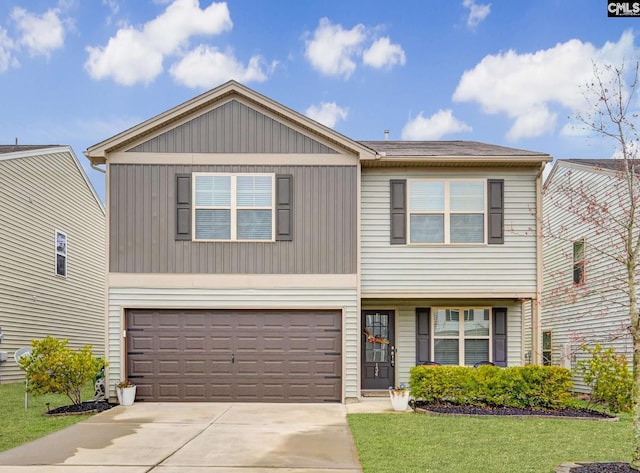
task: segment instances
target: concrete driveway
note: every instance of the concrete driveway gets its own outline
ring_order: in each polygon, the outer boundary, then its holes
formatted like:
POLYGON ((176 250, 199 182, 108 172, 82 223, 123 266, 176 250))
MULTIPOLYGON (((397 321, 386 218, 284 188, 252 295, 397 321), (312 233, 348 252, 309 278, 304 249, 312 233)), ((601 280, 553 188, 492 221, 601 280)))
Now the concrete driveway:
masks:
MULTIPOLYGON (((137 403, 128 407, 117 407, 53 434, 0 454, 0 470, 4 473, 59 473, 63 472, 122 473, 157 473, 222 472, 263 473, 274 471, 281 473, 351 473, 362 472, 346 420, 347 406, 339 404, 259 404, 237 403, 137 403)), ((362 406, 354 405, 353 411, 370 411, 362 406)))

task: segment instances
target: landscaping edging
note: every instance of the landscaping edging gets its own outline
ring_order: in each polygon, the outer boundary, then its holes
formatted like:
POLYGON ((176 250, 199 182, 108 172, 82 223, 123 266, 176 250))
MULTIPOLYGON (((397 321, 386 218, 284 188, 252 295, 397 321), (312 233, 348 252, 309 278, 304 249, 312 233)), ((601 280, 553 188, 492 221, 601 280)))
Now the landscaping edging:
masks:
POLYGON ((513 418, 523 418, 532 417, 541 418, 564 419, 589 420, 611 422, 617 422, 620 420, 616 417, 612 417, 608 418, 604 417, 576 416, 567 416, 544 414, 518 414, 512 415, 480 414, 475 413, 471 414, 467 413, 451 413, 431 411, 424 408, 416 407, 414 412, 432 415, 449 416, 459 416, 468 417, 472 416, 483 417, 494 417, 499 416, 513 418))
MULTIPOLYGON (((587 467, 589 466, 604 467, 605 465, 622 466, 629 466, 629 462, 597 462, 594 461, 590 462, 579 462, 562 464, 554 468, 555 473, 571 473, 571 470, 575 468, 587 467)), ((628 471, 631 471, 630 467, 628 471)))

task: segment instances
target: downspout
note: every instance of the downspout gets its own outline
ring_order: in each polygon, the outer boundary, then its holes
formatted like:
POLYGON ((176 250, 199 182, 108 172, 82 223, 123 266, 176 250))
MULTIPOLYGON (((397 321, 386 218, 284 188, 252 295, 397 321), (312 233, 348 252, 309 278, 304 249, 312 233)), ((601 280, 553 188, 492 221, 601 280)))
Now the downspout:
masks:
POLYGON ((90 164, 91 168, 95 170, 104 174, 106 174, 106 170, 97 166, 94 162, 90 160, 90 164))
POLYGON ((541 301, 543 282, 543 195, 542 176, 547 162, 542 162, 536 177, 536 276, 536 296, 531 305, 531 319, 532 328, 531 332, 532 336, 531 345, 531 364, 540 365, 542 362, 542 356, 541 345, 542 341, 541 328, 541 301))

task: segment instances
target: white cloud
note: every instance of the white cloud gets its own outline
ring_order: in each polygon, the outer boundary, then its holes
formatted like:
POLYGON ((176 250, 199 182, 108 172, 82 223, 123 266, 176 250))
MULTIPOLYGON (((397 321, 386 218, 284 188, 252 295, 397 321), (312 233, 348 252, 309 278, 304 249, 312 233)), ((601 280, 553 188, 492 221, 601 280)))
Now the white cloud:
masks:
POLYGON ((17 60, 14 55, 15 44, 13 40, 8 37, 6 30, 0 28, 0 73, 4 72, 12 67, 17 67, 19 64, 17 60))
POLYGON ((120 8, 119 2, 116 0, 102 0, 103 5, 110 9, 110 13, 106 20, 106 22, 108 25, 112 23, 114 17, 118 15, 120 8))
POLYGON ((424 118, 422 111, 413 119, 406 123, 402 130, 402 140, 437 140, 448 134, 460 132, 469 132, 473 130, 470 126, 454 117, 452 111, 448 109, 443 110, 441 109, 429 118, 424 118))
POLYGON ((11 11, 11 16, 20 32, 19 44, 26 46, 31 55, 42 55, 48 57, 53 50, 61 48, 64 44, 65 31, 63 23, 60 17, 60 10, 56 9, 51 9, 41 15, 31 13, 22 8, 16 7, 11 11))
POLYGON ((305 55, 315 69, 326 75, 341 75, 347 78, 355 71, 356 67, 354 56, 359 53, 366 38, 364 25, 359 24, 347 31, 340 25, 333 25, 327 17, 320 19, 319 26, 315 31, 311 40, 307 40, 305 55))
POLYGON ((363 55, 363 63, 375 68, 390 68, 396 65, 404 65, 406 61, 405 52, 399 44, 392 44, 389 37, 382 37, 373 43, 370 48, 365 51, 363 55))
POLYGON ((166 56, 179 53, 181 48, 185 46, 193 35, 215 35, 231 29, 232 24, 226 3, 213 3, 205 9, 200 9, 198 0, 174 0, 162 14, 138 28, 130 26, 122 28, 108 42, 105 47, 87 47, 89 57, 85 64, 86 69, 93 79, 113 78, 117 83, 124 85, 132 85, 139 82, 148 83, 155 79, 163 70, 163 62, 166 56))
POLYGON ((557 45, 552 48, 531 53, 519 54, 513 50, 484 57, 473 69, 465 71, 453 95, 453 100, 459 102, 476 102, 488 114, 504 114, 515 121, 506 136, 513 140, 530 137, 536 137, 554 130, 557 122, 557 112, 553 110, 559 106, 575 113, 586 105, 581 87, 591 79, 593 71, 592 62, 619 64, 626 58, 637 57, 632 31, 625 31, 617 43, 607 42, 600 50, 591 44, 575 39, 557 45))
POLYGON ((209 88, 231 79, 243 82, 264 82, 276 66, 277 62, 267 65, 264 59, 258 55, 251 57, 246 67, 235 58, 232 51, 222 52, 217 48, 204 45, 200 45, 186 55, 178 62, 171 67, 170 72, 175 80, 189 87, 196 88, 200 87, 209 88))
POLYGON ((469 15, 467 19, 467 26, 470 28, 474 28, 487 17, 490 13, 491 8, 491 4, 476 4, 474 0, 463 0, 463 6, 469 9, 469 15))
POLYGON ((319 106, 313 105, 307 108, 305 115, 314 120, 332 129, 338 121, 347 119, 348 113, 348 108, 343 108, 339 106, 334 102, 321 102, 319 106))
POLYGON ((358 61, 375 68, 385 68, 389 69, 396 65, 404 65, 406 60, 404 51, 400 45, 391 43, 390 37, 376 38, 380 27, 372 28, 359 24, 348 30, 344 29, 341 24, 333 24, 325 17, 320 19, 319 24, 313 34, 307 33, 311 38, 306 40, 305 56, 313 68, 328 76, 341 76, 347 80, 356 69, 358 61))

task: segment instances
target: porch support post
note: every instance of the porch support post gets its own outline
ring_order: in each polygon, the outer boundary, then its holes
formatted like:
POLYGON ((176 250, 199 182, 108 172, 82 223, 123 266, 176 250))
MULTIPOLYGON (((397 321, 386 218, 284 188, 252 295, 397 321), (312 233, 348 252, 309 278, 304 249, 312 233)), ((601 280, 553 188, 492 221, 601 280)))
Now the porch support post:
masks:
POLYGON ((536 282, 536 298, 531 301, 532 321, 531 334, 532 338, 531 343, 531 363, 538 365, 542 364, 542 354, 541 345, 542 341, 541 328, 541 301, 543 282, 543 196, 542 175, 547 163, 541 163, 536 178, 536 282))

